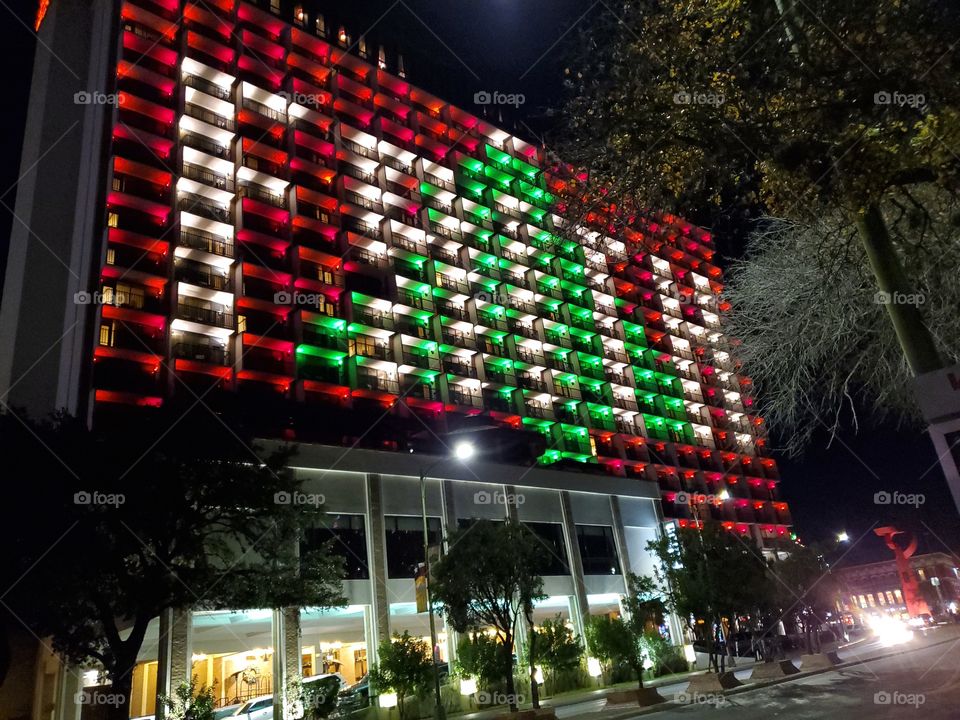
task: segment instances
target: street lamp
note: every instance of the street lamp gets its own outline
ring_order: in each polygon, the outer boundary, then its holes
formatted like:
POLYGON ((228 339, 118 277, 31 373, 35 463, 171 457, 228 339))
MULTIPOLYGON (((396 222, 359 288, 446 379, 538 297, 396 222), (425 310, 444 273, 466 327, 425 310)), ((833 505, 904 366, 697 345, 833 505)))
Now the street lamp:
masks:
MULTIPOLYGON (((440 676, 437 647, 438 642, 432 604, 430 585, 430 576, 429 537, 426 503, 426 477, 427 473, 447 458, 441 458, 420 472, 420 487, 423 530, 423 541, 425 580, 424 584, 431 639, 431 655, 434 677, 435 704, 434 715, 435 720, 445 720, 445 712, 442 704, 440 676)), ((463 462, 471 458, 475 452, 474 445, 466 440, 457 443, 453 449, 453 454, 455 458, 463 462)))
POLYGON ((849 541, 849 536, 845 531, 841 531, 841 532, 837 534, 837 543, 845 543, 849 541))

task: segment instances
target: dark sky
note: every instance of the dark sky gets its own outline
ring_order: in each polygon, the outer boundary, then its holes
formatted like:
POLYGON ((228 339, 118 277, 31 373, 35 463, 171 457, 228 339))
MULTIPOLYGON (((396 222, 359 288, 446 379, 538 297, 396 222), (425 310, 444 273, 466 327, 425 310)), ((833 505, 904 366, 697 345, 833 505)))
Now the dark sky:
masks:
MULTIPOLYGON (((527 102, 516 109, 503 108, 502 124, 527 138, 551 127, 545 111, 560 100, 565 51, 591 16, 582 17, 592 3, 585 0, 489 0, 437 2, 433 0, 367 0, 335 5, 349 16, 329 20, 345 23, 354 36, 365 32, 373 45, 379 42, 403 47, 410 81, 481 115, 483 109, 473 104, 474 94, 480 91, 523 94, 527 102)), ((851 549, 849 559, 883 559, 888 555, 869 531, 872 525, 896 520, 920 535, 923 549, 929 551, 960 547, 960 523, 929 440, 918 429, 901 431, 883 428, 863 430, 858 436, 844 436, 828 450, 822 437, 801 459, 781 462, 784 497, 792 506, 799 536, 806 541, 823 540, 844 529, 854 541, 866 532, 869 536, 851 549), (923 493, 927 500, 921 508, 901 508, 892 516, 889 508, 874 505, 874 493, 883 490, 923 493)), ((31 32, 0 6, 0 41, 6 85, 4 102, 0 103, 0 194, 16 182, 34 42, 31 32)), ((12 217, 0 205, 0 256, 4 255, 12 217)), ((29 26, 36 5, 31 1, 8 5, 19 11, 19 18, 29 26)), ((0 199, 13 207, 14 191, 0 199)), ((725 243, 721 237, 720 247, 735 247, 738 243, 725 243)), ((496 110, 489 119, 501 121, 496 110)), ((599 4, 590 13, 603 11, 599 4)))

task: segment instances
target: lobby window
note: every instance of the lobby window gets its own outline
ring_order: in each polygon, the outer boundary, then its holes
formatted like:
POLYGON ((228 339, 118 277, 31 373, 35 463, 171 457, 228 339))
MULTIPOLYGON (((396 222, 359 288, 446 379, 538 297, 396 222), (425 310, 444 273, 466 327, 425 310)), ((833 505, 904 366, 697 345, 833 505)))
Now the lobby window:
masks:
POLYGON ((332 554, 341 556, 344 561, 344 578, 350 580, 369 579, 369 568, 367 560, 367 546, 364 519, 363 515, 335 514, 327 514, 321 519, 319 527, 311 528, 306 531, 304 540, 301 545, 301 551, 318 548, 327 541, 331 541, 330 549, 332 554))
POLYGON ((523 524, 536 536, 543 547, 542 557, 544 564, 542 571, 542 575, 570 575, 570 570, 568 565, 562 525, 558 523, 538 522, 527 522, 523 524))
POLYGON ((621 571, 616 551, 612 528, 608 526, 576 525, 577 539, 582 561, 584 575, 619 575, 621 571))
MULTIPOLYGON (((418 564, 424 562, 423 545, 423 531, 422 518, 415 516, 386 516, 384 520, 385 526, 387 565, 387 573, 390 578, 414 578, 418 564)), ((428 518, 428 538, 431 545, 437 545, 442 539, 440 518, 428 518)))

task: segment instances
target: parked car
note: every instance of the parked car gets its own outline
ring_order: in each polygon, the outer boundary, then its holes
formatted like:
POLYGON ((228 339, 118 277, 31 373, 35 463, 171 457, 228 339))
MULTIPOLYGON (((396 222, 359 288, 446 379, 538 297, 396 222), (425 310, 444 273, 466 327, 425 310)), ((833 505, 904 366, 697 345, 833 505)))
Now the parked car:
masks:
POLYGON ((235 703, 215 709, 213 714, 214 720, 222 720, 225 718, 235 715, 237 711, 242 705, 242 703, 235 703))

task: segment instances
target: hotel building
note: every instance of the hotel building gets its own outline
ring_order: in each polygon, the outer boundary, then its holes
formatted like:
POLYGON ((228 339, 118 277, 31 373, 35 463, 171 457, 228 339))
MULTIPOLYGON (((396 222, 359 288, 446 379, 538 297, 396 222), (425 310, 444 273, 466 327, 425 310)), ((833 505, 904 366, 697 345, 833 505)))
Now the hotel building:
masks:
MULTIPOLYGON (((317 537, 337 537, 348 559, 345 609, 171 614, 156 621, 139 668, 131 715, 153 715, 155 694, 192 674, 218 687, 220 705, 273 692, 276 677, 300 667, 305 675, 337 671, 349 682, 365 674, 379 640, 404 629, 426 636, 426 618, 415 613, 412 572, 421 557, 418 476, 434 459, 407 450, 453 434, 483 433, 484 457, 468 465, 447 464, 428 480, 428 516, 435 541, 478 516, 528 521, 552 553, 553 567, 538 618, 561 614, 579 630, 584 616, 617 609, 625 571, 653 572, 645 543, 672 527, 712 520, 772 553, 787 546, 791 523, 761 419, 753 413, 749 379, 739 375, 722 333, 722 276, 709 233, 669 214, 632 219, 624 230, 600 213, 575 220, 565 214, 574 174, 542 148, 412 84, 395 58, 327 23, 321 7, 268 0, 100 0, 66 3, 41 4, 38 49, 8 268, 0 317, 0 398, 39 414, 61 407, 104 425, 181 401, 256 417, 263 437, 302 442, 296 463, 309 491, 323 493, 329 518, 317 537)), ((84 679, 41 656, 48 692, 63 698, 84 679)))

